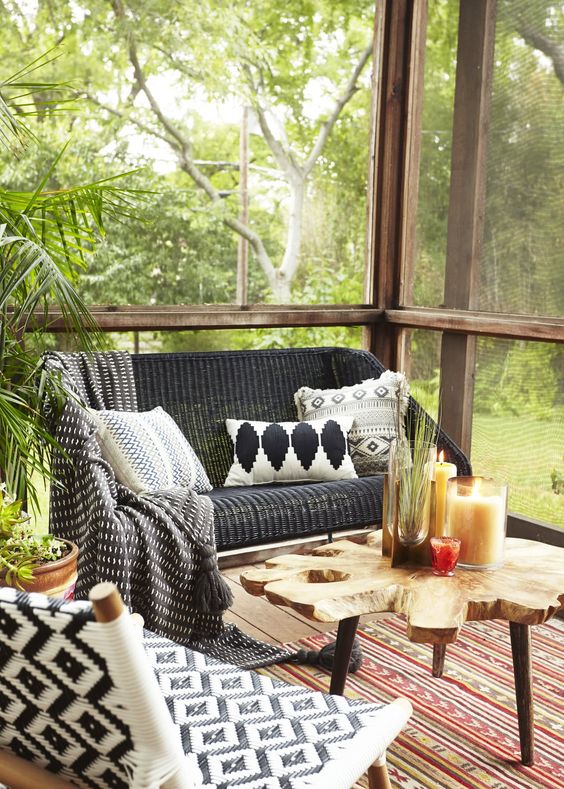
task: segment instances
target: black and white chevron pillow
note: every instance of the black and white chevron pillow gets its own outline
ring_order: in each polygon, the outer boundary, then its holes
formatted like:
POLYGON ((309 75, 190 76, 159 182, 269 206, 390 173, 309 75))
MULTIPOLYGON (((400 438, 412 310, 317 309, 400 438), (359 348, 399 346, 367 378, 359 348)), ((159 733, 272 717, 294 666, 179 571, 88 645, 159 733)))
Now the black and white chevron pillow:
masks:
POLYGON ((177 487, 187 487, 198 493, 208 492, 212 487, 206 472, 191 446, 172 417, 159 406, 148 412, 101 410, 87 409, 97 425, 97 437, 103 457, 111 466, 118 481, 135 492, 161 490, 177 487))
POLYGON ((352 418, 315 420, 307 422, 285 422, 275 423, 227 419, 226 426, 234 445, 234 460, 225 482, 226 487, 289 481, 324 481, 357 478, 348 450, 348 434, 353 422, 352 418))

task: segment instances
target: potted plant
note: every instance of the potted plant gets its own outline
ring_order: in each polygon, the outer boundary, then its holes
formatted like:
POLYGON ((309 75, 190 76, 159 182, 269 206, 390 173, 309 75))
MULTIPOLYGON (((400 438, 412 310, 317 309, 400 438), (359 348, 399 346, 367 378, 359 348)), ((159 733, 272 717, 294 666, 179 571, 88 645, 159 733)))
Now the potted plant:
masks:
POLYGON ((61 596, 67 599, 72 597, 77 577, 77 569, 78 547, 71 542, 59 539, 50 534, 42 535, 34 534, 30 521, 30 517, 23 509, 21 500, 14 500, 6 491, 6 487, 4 483, 0 487, 0 585, 16 586, 27 591, 61 596))
MULTIPOLYGON (((46 396, 52 405, 62 401, 64 393, 57 377, 40 368, 41 345, 49 322, 49 312, 55 308, 79 346, 88 351, 100 346, 101 336, 87 308, 75 290, 78 275, 104 233, 103 217, 108 215, 121 217, 128 216, 133 192, 116 187, 112 179, 61 189, 50 189, 48 184, 64 147, 35 188, 29 191, 16 191, 0 188, 0 478, 13 500, 10 506, 17 509, 16 500, 26 500, 38 504, 37 484, 51 478, 49 454, 55 443, 50 433, 43 406, 46 396)), ((37 142, 37 138, 25 124, 26 116, 60 112, 64 106, 66 86, 37 81, 36 71, 54 61, 59 55, 47 53, 13 76, 0 81, 0 144, 18 159, 29 142, 37 142)))

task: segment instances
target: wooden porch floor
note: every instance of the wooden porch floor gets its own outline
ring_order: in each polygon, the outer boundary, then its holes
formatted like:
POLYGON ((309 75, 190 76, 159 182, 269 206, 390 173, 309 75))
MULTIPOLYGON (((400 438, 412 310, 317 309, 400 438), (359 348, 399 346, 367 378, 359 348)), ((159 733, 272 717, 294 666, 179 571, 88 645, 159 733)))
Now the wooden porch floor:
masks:
MULTIPOLYGON (((324 623, 311 621, 297 612, 283 606, 276 606, 261 597, 255 597, 246 592, 241 585, 240 576, 245 570, 253 568, 264 568, 264 560, 280 553, 309 553, 313 548, 326 542, 326 538, 322 536, 313 538, 305 538, 300 541, 294 540, 252 549, 244 559, 244 552, 231 552, 219 554, 219 565, 221 573, 228 582, 234 595, 234 602, 230 610, 224 614, 224 621, 234 623, 243 631, 256 638, 275 644, 282 644, 322 632, 336 630, 338 623, 324 623)), ((366 538, 367 529, 343 531, 338 537, 364 542, 366 538)), ((360 618, 360 622, 374 620, 383 615, 371 614, 360 618)))
POLYGON ((320 632, 324 632, 336 628, 336 623, 327 623, 313 622, 288 608, 271 604, 261 597, 253 597, 244 590, 239 579, 242 572, 247 569, 264 567, 263 561, 253 564, 248 564, 237 567, 221 570, 223 576, 227 579, 234 596, 234 602, 232 607, 224 616, 224 620, 235 624, 243 631, 256 638, 275 644, 279 644, 300 639, 320 632))

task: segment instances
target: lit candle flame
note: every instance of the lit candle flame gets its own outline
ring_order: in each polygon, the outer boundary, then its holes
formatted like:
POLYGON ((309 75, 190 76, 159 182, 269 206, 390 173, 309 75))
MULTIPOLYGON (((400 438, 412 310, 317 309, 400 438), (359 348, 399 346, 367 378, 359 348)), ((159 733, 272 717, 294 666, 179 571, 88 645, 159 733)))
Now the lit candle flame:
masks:
POLYGON ((439 454, 439 463, 443 463, 444 461, 444 450, 441 450, 439 454))
POLYGON ((471 495, 475 497, 479 495, 479 493, 481 485, 482 480, 480 478, 476 478, 473 483, 472 491, 471 495))

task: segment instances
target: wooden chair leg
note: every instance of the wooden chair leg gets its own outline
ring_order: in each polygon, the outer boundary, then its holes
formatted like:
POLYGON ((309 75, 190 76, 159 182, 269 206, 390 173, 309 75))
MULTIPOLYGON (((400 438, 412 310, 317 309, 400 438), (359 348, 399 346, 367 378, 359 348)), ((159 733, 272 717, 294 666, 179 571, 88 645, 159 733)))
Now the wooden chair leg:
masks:
POLYGON ((49 772, 6 751, 0 751, 0 784, 4 783, 12 789, 55 789, 77 789, 73 784, 49 772))
POLYGON ((383 757, 372 764, 367 771, 369 789, 392 789, 387 769, 385 755, 383 757))

